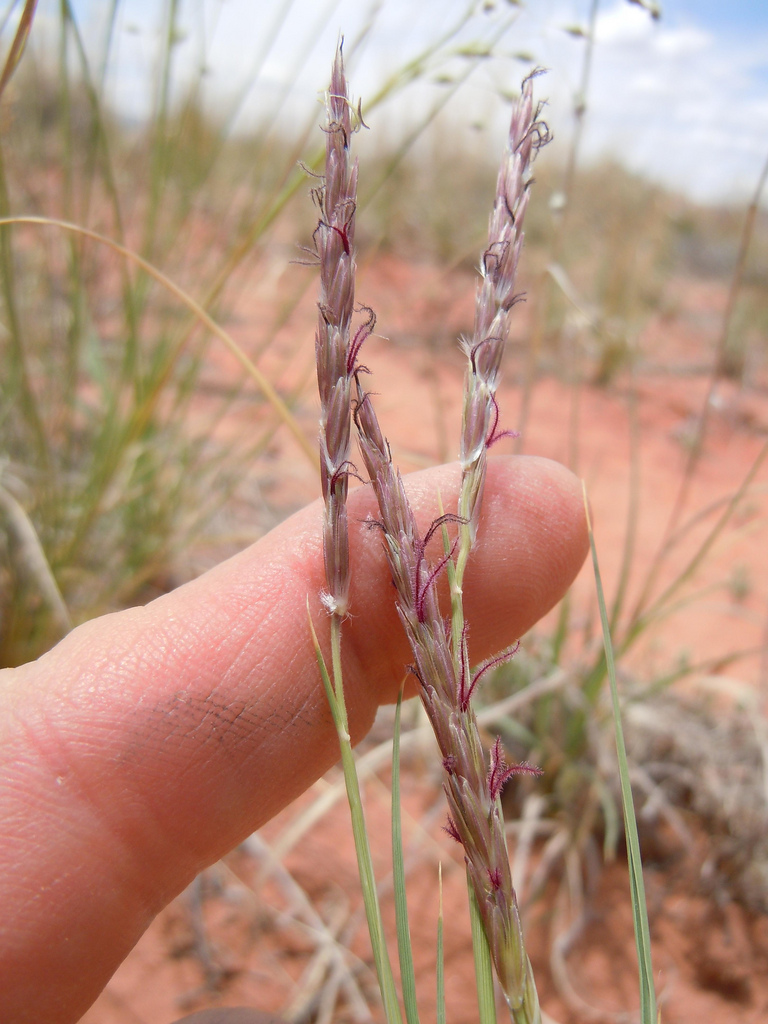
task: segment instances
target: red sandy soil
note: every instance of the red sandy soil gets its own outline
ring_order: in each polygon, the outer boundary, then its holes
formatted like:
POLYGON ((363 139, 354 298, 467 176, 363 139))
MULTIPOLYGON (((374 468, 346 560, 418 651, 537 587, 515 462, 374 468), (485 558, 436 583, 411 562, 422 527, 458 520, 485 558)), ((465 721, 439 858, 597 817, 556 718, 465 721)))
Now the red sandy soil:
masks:
MULTIPOLYGON (((343 987, 351 976, 379 1019, 345 806, 341 798, 314 824, 302 816, 340 786, 335 772, 260 834, 259 846, 235 852, 158 918, 81 1024, 167 1024, 186 1011, 216 1005, 250 1005, 299 1017, 303 999, 335 1021, 366 1020, 343 987), (342 981, 333 960, 306 923, 315 913, 349 950, 342 981), (265 849, 280 854, 283 867, 271 872, 265 849)), ((726 296, 721 283, 670 280, 667 313, 652 316, 640 335, 634 381, 622 372, 609 388, 564 383, 563 375, 590 377, 576 326, 575 347, 549 355, 561 373, 540 378, 534 385, 521 450, 571 463, 587 483, 608 596, 614 592, 624 549, 629 508, 630 420, 635 415, 639 479, 638 519, 627 608, 631 608, 665 532, 709 383, 705 369, 714 350, 726 296)), ((357 295, 377 310, 380 335, 367 341, 364 359, 396 460, 406 471, 450 456, 458 441, 463 366, 454 338, 471 330, 474 285, 471 275, 381 257, 362 271, 357 295)), ((647 881, 657 985, 666 1024, 754 1024, 768 1019, 768 920, 704 885, 708 838, 689 821, 698 843, 686 855, 672 844, 648 862, 647 881)), ((765 715, 766 666, 757 653, 727 665, 716 661, 734 650, 758 650, 766 634, 768 559, 765 523, 766 466, 759 467, 750 495, 690 586, 680 596, 701 592, 673 616, 651 628, 624 665, 647 678, 666 671, 680 656, 710 664, 686 682, 689 693, 724 692, 765 715)), ((618 861, 594 873, 581 923, 565 949, 563 935, 572 924, 553 890, 527 908, 532 956, 546 1013, 560 1022, 637 1019, 637 982, 626 866, 618 861), (553 936, 565 951, 552 963, 553 936)), ((443 863, 448 1018, 454 1024, 476 1021, 463 873, 454 844, 440 831, 444 813, 437 775, 420 750, 408 760, 405 778, 411 905, 424 1022, 434 1021, 434 946, 437 921, 437 860, 443 863)), ((736 491, 768 437, 768 345, 763 338, 744 387, 720 381, 710 408, 705 442, 680 522, 736 491)), ((284 430, 253 472, 253 484, 267 509, 262 527, 317 495, 313 470, 284 430)), ((260 358, 260 366, 286 394, 312 372, 313 284, 260 358)), ((309 271, 276 266, 242 300, 228 327, 249 352, 256 352, 273 327, 270 314, 309 271)), ((521 306, 499 397, 505 427, 519 424, 532 304, 521 306)), ((386 776, 368 781, 367 803, 388 918, 392 908, 387 886, 388 802, 386 776)), ((586 568, 574 587, 572 628, 576 658, 596 642, 594 584, 586 568)), ((685 566, 722 507, 695 523, 659 574, 655 595, 685 566)), ((244 398, 218 428, 222 441, 253 429, 265 407, 244 398)), ((241 372, 229 355, 213 350, 206 381, 209 392, 241 372)), ((317 405, 307 390, 296 411, 309 436, 316 431, 317 405)), ((239 524, 256 514, 245 503, 229 512, 239 524)), ((222 551, 198 551, 196 566, 203 566, 222 551)), ((198 412, 204 416, 210 399, 204 389, 198 412)))

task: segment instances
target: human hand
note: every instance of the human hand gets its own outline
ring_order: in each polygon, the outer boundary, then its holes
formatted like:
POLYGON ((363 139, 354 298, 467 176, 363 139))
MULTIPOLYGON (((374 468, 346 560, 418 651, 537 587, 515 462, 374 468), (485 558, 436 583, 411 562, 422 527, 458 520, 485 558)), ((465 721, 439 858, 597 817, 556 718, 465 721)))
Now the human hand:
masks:
MULTIPOLYGON (((319 596, 324 584, 320 506, 317 502, 290 518, 256 544, 196 580, 145 606, 105 616, 81 625, 39 661, 0 673, 0 1021, 10 1024, 71 1024, 83 1014, 156 914, 194 878, 313 783, 338 759, 338 742, 318 672, 307 621, 307 602, 320 637, 325 614, 319 596)), ((536 458, 498 457, 489 462, 479 537, 464 584, 472 661, 480 661, 528 630, 564 593, 586 556, 587 540, 580 487, 573 476, 557 464, 536 458)), ((398 617, 380 535, 363 524, 376 505, 368 488, 350 493, 351 611, 343 638, 344 685, 353 740, 365 736, 380 703, 395 701, 410 654, 398 617)), ((456 464, 408 476, 405 486, 422 529, 437 515, 437 493, 448 508, 456 504, 460 473, 456 464)))

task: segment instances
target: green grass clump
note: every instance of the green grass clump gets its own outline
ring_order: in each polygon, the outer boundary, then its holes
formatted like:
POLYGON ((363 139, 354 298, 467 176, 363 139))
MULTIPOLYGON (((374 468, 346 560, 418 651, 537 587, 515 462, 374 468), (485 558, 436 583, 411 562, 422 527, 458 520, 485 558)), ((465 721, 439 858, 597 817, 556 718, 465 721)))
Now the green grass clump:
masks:
MULTIPOLYGON (((179 6, 170 0, 162 12, 163 40, 152 78, 152 114, 140 125, 125 125, 108 105, 105 82, 130 5, 119 0, 112 7, 100 48, 94 57, 71 7, 63 3, 54 32, 37 33, 32 2, 25 5, 22 28, 32 26, 30 47, 9 50, 0 149, 0 306, 0 354, 6 368, 1 386, 0 445, 5 529, 1 549, 0 665, 16 664, 42 653, 75 621, 147 598, 183 580, 186 551, 213 529, 225 504, 243 483, 243 468, 274 447, 279 423, 288 424, 294 436, 292 456, 302 449, 312 461, 312 423, 299 425, 294 416, 307 373, 275 390, 255 364, 268 356, 270 380, 278 382, 292 355, 273 352, 270 341, 300 300, 307 282, 280 286, 280 301, 248 344, 253 361, 242 373, 214 378, 209 359, 216 333, 199 310, 221 323, 253 280, 273 272, 274 252, 300 236, 296 201, 303 203, 310 169, 317 165, 316 112, 310 109, 302 124, 286 120, 284 96, 278 96, 250 136, 233 132, 244 97, 261 79, 289 3, 274 11, 275 31, 256 48, 251 76, 226 108, 211 114, 202 65, 180 96, 174 85, 181 25, 179 6), (228 414, 251 415, 252 427, 237 444, 219 428, 228 414), (19 531, 35 543, 20 546, 19 531)), ((369 105, 369 111, 439 69, 469 32, 487 28, 485 16, 469 4, 464 14, 391 72, 369 105)), ((502 34, 511 21, 507 16, 493 23, 502 34)), ((361 42, 377 17, 373 6, 361 42)), ((483 55, 463 59, 470 70, 483 55)))

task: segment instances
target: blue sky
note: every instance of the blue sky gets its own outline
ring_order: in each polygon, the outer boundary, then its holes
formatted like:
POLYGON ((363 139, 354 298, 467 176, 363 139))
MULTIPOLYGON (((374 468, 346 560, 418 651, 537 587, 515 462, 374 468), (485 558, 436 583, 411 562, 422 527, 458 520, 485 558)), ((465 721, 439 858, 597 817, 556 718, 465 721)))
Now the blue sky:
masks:
MULTIPOLYGON (((726 199, 741 196, 753 189, 762 165, 768 155, 768 18, 762 3, 719 4, 669 0, 660 23, 653 23, 637 8, 626 3, 605 4, 599 20, 585 149, 592 154, 606 153, 619 156, 631 166, 701 199, 726 199)), ((557 59, 568 63, 561 53, 557 59)))
POLYGON ((762 0, 701 0, 673 0, 663 6, 667 17, 682 16, 690 20, 698 22, 714 31, 728 33, 747 33, 759 30, 768 31, 768 5, 762 0))
MULTIPOLYGON (((768 151, 768 3, 757 0, 662 0, 662 18, 656 22, 629 0, 601 0, 583 149, 584 159, 615 158, 661 182, 701 200, 741 200, 752 191, 768 151)), ((241 125, 251 122, 280 95, 286 118, 311 116, 340 28, 351 43, 376 7, 379 11, 358 61, 353 64, 353 89, 366 100, 400 61, 419 50, 469 7, 469 0, 331 0, 186 0, 182 5, 187 32, 175 55, 180 82, 189 81, 204 63, 210 103, 224 107, 251 77, 255 54, 284 9, 288 11, 242 107, 241 125)), ((540 87, 549 100, 548 116, 561 146, 569 138, 585 43, 564 30, 587 23, 589 0, 529 0, 499 45, 503 52, 528 51, 550 70, 540 87)), ((161 0, 123 0, 111 89, 116 106, 134 117, 149 105, 161 0)), ((502 129, 505 113, 496 93, 519 80, 523 65, 511 59, 479 68, 449 115, 456 127, 474 120, 487 123, 489 141, 502 129)), ((373 127, 389 131, 415 117, 433 94, 423 88, 409 94, 406 102, 375 115, 373 127)), ((496 0, 494 12, 478 13, 464 31, 463 40, 490 38, 515 11, 507 0, 496 0)), ((92 37, 109 4, 105 0, 74 0, 84 33, 92 37)), ((55 6, 52 0, 42 0, 38 36, 43 37, 55 6)), ((447 70, 455 71, 464 64, 455 61, 447 70)))

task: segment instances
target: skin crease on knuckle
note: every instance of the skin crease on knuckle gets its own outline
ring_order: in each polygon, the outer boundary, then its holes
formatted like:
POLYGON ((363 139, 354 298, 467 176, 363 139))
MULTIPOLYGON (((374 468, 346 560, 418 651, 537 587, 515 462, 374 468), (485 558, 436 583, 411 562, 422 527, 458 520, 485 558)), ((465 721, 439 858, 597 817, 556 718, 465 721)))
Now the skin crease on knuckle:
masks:
MULTIPOLYGON (((8 1018, 60 1023, 78 1020, 156 912, 206 864, 211 863, 298 795, 338 759, 338 748, 309 637, 306 596, 315 624, 324 621, 319 596, 324 581, 318 504, 293 516, 256 545, 182 588, 142 608, 107 616, 79 627, 38 663, 0 674, 0 740, 0 812, 6 821, 27 822, 16 836, 0 836, 0 889, 5 921, 0 927, 0 975, 9 968, 36 1007, 31 1015, 8 1018), (29 914, 30 892, 45 893, 46 914, 29 914), (47 1001, 40 978, 59 992, 47 1001)), ((566 470, 544 459, 500 456, 490 460, 479 546, 465 580, 473 660, 484 658, 529 628, 564 593, 585 557, 587 543, 579 484, 566 470)), ((365 734, 380 703, 395 699, 409 655, 397 616, 379 532, 363 524, 373 507, 372 495, 364 487, 350 494, 352 609, 344 633, 345 685, 354 739, 365 734)), ((460 471, 454 466, 417 474, 408 480, 409 495, 423 531, 437 514, 436 489, 448 508, 455 497, 460 471)), ((0 990, 0 1021, 10 1007, 0 990)))

